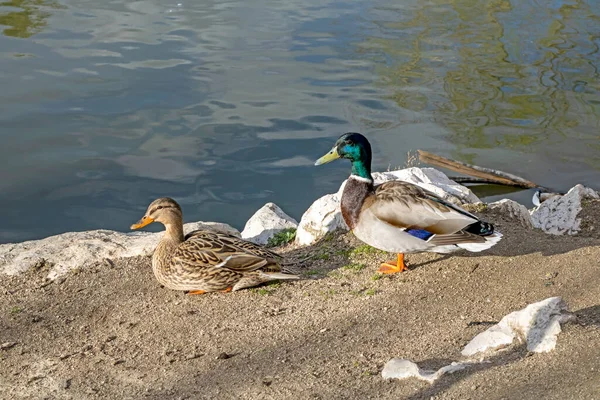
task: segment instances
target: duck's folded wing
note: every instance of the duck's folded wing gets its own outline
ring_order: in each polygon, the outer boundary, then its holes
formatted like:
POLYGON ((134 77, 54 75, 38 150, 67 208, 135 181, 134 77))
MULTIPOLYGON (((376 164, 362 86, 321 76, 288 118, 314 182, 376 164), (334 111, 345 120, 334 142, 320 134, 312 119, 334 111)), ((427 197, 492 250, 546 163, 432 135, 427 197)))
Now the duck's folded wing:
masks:
POLYGON ((376 187, 375 195, 365 202, 363 209, 367 208, 375 217, 381 221, 403 230, 423 230, 435 235, 445 235, 457 233, 467 226, 477 221, 477 217, 445 201, 434 194, 410 183, 398 181, 390 181, 376 187))
POLYGON ((220 232, 203 230, 199 230, 188 233, 185 240, 193 238, 200 238, 211 242, 215 249, 226 247, 236 249, 242 253, 252 254, 261 257, 272 260, 282 260, 282 256, 259 245, 239 238, 235 236, 220 232))
POLYGON ((194 260, 199 264, 209 267, 214 267, 227 268, 239 272, 248 272, 263 268, 267 266, 269 270, 279 270, 277 262, 282 258, 277 254, 269 251, 255 244, 230 235, 209 231, 196 231, 187 235, 187 240, 180 244, 173 257, 185 261, 190 261, 194 260))

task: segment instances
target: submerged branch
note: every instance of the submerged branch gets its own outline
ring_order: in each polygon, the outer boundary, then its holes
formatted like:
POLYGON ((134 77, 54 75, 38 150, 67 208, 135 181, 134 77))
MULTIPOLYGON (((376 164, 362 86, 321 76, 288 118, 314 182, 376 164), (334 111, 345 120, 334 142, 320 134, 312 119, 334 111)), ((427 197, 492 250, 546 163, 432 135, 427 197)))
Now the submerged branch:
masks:
POLYGON ((549 191, 549 189, 521 177, 505 172, 488 168, 473 165, 445 158, 441 156, 428 152, 422 150, 418 150, 419 156, 419 160, 425 163, 444 168, 467 175, 470 175, 476 178, 451 178, 458 183, 479 183, 496 184, 524 188, 528 189, 533 188, 537 188, 543 191, 549 191))
POLYGON ((521 188, 523 186, 519 184, 517 185, 510 185, 506 183, 499 183, 497 179, 482 178, 457 176, 452 176, 454 177, 449 176, 448 178, 457 183, 464 184, 499 184, 507 186, 515 186, 521 188))

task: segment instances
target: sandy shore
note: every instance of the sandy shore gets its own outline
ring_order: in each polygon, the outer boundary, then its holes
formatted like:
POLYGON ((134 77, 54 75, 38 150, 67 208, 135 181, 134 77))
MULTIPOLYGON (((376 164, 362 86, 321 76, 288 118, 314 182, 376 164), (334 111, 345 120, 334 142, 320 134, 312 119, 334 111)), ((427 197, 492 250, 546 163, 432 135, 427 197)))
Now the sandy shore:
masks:
POLYGON ((506 235, 499 245, 481 255, 462 253, 447 257, 430 254, 408 256, 411 271, 390 277, 377 276, 375 270, 389 256, 361 245, 351 234, 331 235, 316 245, 305 249, 283 248, 279 251, 297 259, 312 256, 301 269, 306 280, 231 293, 190 296, 161 288, 152 276, 149 258, 130 258, 82 268, 48 285, 44 267, 16 276, 0 276, 0 369, 0 394, 1 398, 63 399, 196 399, 200 398, 239 399, 600 399, 600 266, 600 202, 591 202, 584 210, 584 229, 579 235, 555 237, 524 227, 502 215, 483 212, 506 235), (479 366, 446 376, 432 385, 418 380, 384 381, 380 374, 383 364, 393 357, 408 358, 432 370, 460 357, 460 349, 474 336, 510 312, 551 296, 562 296, 579 320, 565 326, 553 353, 531 354, 519 346, 479 366))

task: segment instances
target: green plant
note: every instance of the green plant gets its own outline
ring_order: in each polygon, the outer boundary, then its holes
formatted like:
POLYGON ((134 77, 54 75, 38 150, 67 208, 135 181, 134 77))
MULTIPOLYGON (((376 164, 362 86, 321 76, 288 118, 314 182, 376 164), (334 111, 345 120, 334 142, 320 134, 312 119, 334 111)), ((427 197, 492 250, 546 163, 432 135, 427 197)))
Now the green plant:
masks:
POLYGON ((330 242, 335 238, 335 234, 333 232, 329 232, 322 238, 323 242, 330 242))
POLYGON ((354 272, 358 272, 366 268, 366 264, 354 263, 352 264, 346 265, 342 267, 345 270, 353 271, 354 272))
POLYGON ((260 295, 266 296, 272 294, 275 290, 281 286, 281 282, 269 282, 260 287, 254 288, 250 290, 260 295))
POLYGON ((332 289, 329 289, 325 291, 322 291, 319 293, 327 299, 330 298, 336 294, 337 293, 336 290, 332 289))
POLYGON ((343 276, 339 271, 335 270, 336 271, 332 271, 327 274, 329 277, 338 279, 343 277, 343 276))
POLYGON ((270 247, 276 247, 284 245, 289 243, 295 239, 296 233, 296 228, 287 228, 277 233, 268 239, 267 246, 270 247))
POLYGON ((313 260, 324 260, 326 261, 330 259, 330 254, 324 250, 323 250, 318 253, 314 254, 312 257, 313 260))
POLYGON ((354 255, 372 255, 382 253, 382 251, 375 248, 369 245, 365 244, 357 247, 351 250, 351 254, 354 255))
POLYGON ((322 275, 322 271, 317 269, 312 269, 305 272, 303 273, 307 276, 309 276, 322 275))
POLYGON ((337 250, 335 253, 335 255, 340 256, 344 256, 346 257, 350 255, 351 253, 351 249, 340 249, 342 250, 337 250))

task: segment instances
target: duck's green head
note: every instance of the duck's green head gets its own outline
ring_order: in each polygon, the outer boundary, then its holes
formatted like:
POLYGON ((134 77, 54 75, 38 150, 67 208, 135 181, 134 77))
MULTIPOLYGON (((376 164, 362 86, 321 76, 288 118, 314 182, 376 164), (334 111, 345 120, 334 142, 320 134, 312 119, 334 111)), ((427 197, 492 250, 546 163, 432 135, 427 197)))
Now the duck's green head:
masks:
POLYGON ((333 147, 330 151, 315 162, 315 165, 321 165, 332 161, 339 158, 344 158, 349 159, 352 163, 352 174, 368 179, 372 179, 370 172, 372 155, 370 144, 366 137, 359 133, 345 133, 338 139, 333 147))

